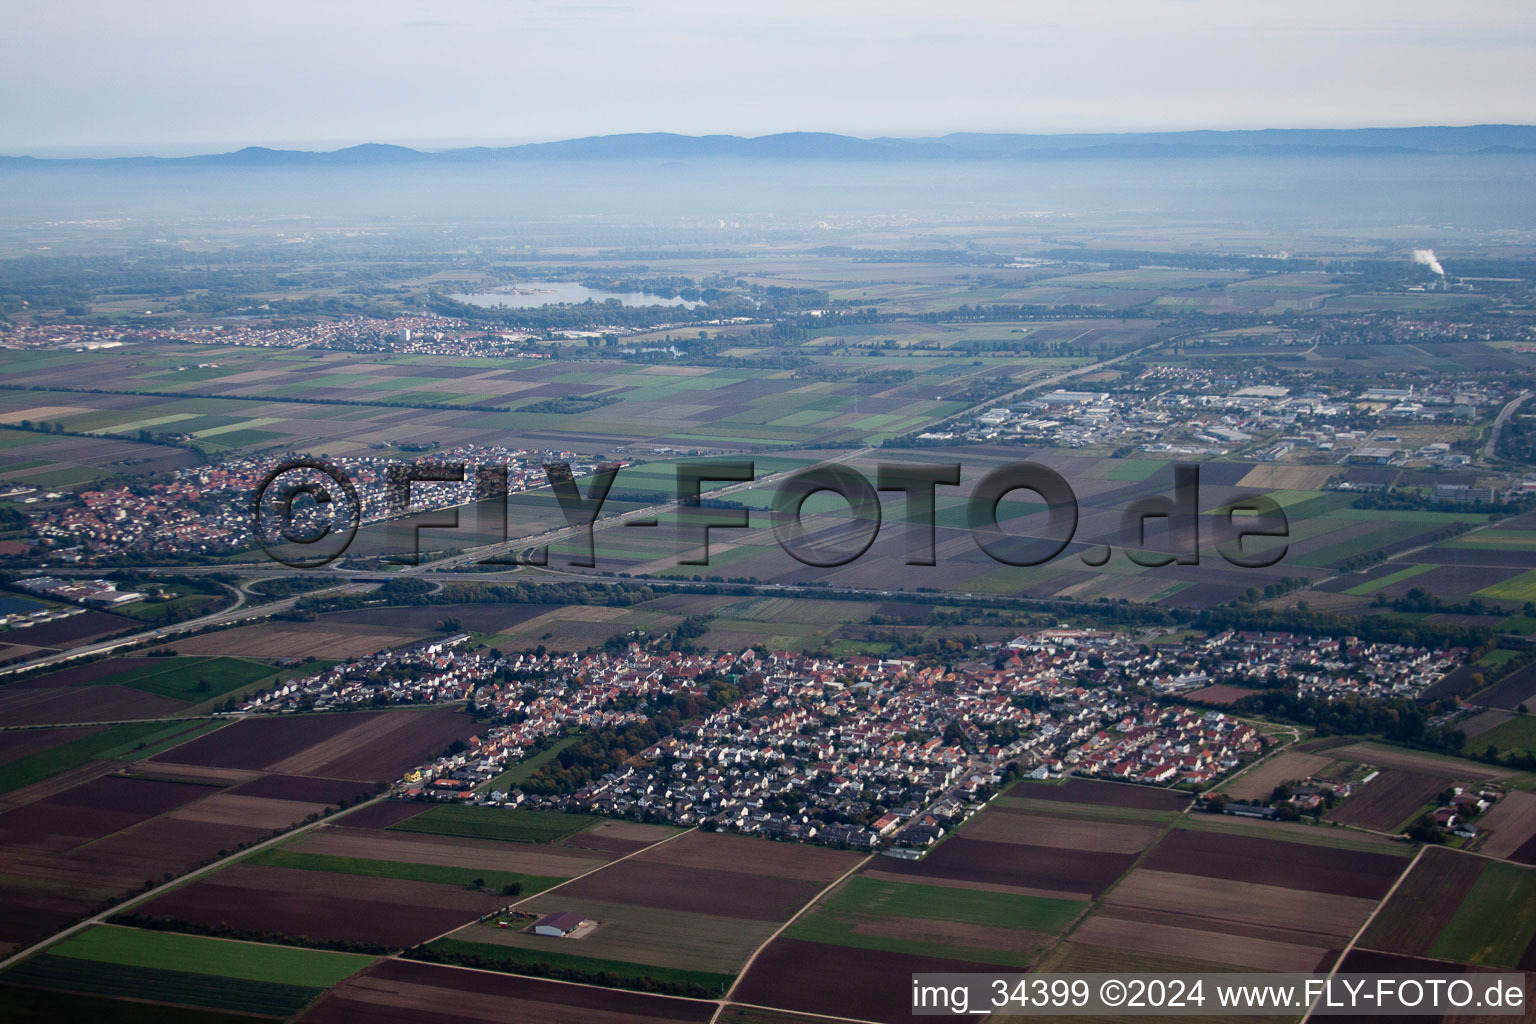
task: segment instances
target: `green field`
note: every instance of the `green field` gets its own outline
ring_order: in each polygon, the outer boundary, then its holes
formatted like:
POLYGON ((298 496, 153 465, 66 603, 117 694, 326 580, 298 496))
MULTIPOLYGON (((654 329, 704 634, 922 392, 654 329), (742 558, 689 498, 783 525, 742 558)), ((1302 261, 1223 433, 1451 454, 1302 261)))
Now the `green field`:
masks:
POLYGON ((952 940, 941 942, 879 934, 867 923, 872 919, 860 914, 837 914, 813 911, 796 921, 783 933, 787 938, 836 946, 997 964, 1022 968, 1028 966, 1038 953, 1042 942, 1027 943, 1027 948, 1009 950, 975 945, 962 945, 952 940))
POLYGON ((281 981, 288 984, 325 988, 335 984, 367 966, 375 958, 362 955, 261 944, 171 932, 144 930, 103 924, 80 933, 47 950, 49 955, 129 966, 172 969, 186 972, 260 981, 281 981))
POLYGON ((246 659, 227 657, 183 658, 145 659, 141 666, 92 681, 87 685, 119 685, 178 700, 201 702, 275 674, 276 670, 268 665, 246 659))
POLYGON ((1344 593, 1353 596, 1364 596, 1372 594, 1385 587, 1403 580, 1408 579, 1428 571, 1436 566, 1426 564, 1424 565, 1412 565, 1408 567, 1364 583, 1346 589, 1344 593))
POLYGON ((4 773, 0 777, 0 793, 22 788, 97 758, 121 756, 145 756, 158 751, 151 746, 172 736, 181 736, 177 743, 223 723, 178 723, 168 727, 164 722, 146 722, 117 725, 6 764, 4 773))
POLYGON ((460 958, 474 966, 536 976, 562 977, 561 971, 588 976, 590 983, 649 991, 666 991, 668 986, 696 987, 713 995, 723 995, 734 980, 734 975, 689 970, 585 957, 561 952, 538 950, 444 938, 429 943, 427 947, 451 962, 460 958))
POLYGON ((542 766, 555 758, 560 752, 582 739, 579 734, 563 738, 548 748, 526 757, 498 776, 476 788, 480 791, 506 790, 526 781, 542 766))
POLYGON ((856 876, 817 904, 817 909, 834 912, 922 918, 1032 931, 1059 932, 1074 920, 1087 904, 1083 901, 970 890, 954 887, 894 882, 856 876))
POLYGON ((1536 570, 1529 570, 1518 575, 1475 591, 1473 596, 1517 602, 1536 600, 1536 570))
POLYGON ((945 957, 1026 967, 1044 943, 1044 936, 1062 932, 1088 906, 1085 901, 1036 897, 855 877, 790 926, 785 934, 790 938, 856 948, 945 957), (1002 948, 1002 944, 988 943, 978 934, 978 945, 966 946, 954 937, 941 941, 883 933, 880 920, 903 919, 958 923, 1020 932, 1015 948, 1002 948))
MULTIPOLYGON (((119 613, 141 622, 156 623, 182 620, 224 608, 232 603, 231 591, 221 584, 207 579, 179 580, 170 587, 170 591, 176 595, 166 600, 148 599, 117 609, 119 613)), ((139 589, 130 583, 125 589, 139 589)))
POLYGON ((1495 861, 1488 861, 1465 899, 1440 934, 1432 950, 1432 956, 1478 965, 1512 968, 1518 963, 1536 932, 1536 869, 1495 861))
POLYGON ((1497 746, 1501 752, 1506 753, 1517 751, 1536 751, 1536 716, 1520 715, 1475 738, 1477 749, 1482 749, 1489 745, 1497 746))
POLYGON ((551 843, 575 834, 603 819, 596 816, 564 813, 559 811, 513 810, 490 807, 464 806, 439 806, 389 827, 394 830, 528 843, 551 843))
POLYGON ((288 1017, 300 1011, 324 991, 322 987, 235 978, 161 968, 139 967, 47 954, 29 959, 0 974, 0 981, 93 995, 120 997, 137 1000, 159 1001, 273 1017, 288 1017))
POLYGON ((94 755, 99 759, 120 759, 141 760, 173 748, 204 734, 218 729, 229 723, 225 720, 186 720, 174 721, 170 724, 160 723, 157 731, 145 736, 140 736, 94 755))
POLYGON ((521 886, 520 894, 526 896, 540 892, 562 882, 564 878, 464 867, 456 867, 306 853, 282 849, 268 849, 248 858, 248 863, 361 876, 392 878, 471 887, 478 883, 487 889, 500 890, 507 885, 521 886))

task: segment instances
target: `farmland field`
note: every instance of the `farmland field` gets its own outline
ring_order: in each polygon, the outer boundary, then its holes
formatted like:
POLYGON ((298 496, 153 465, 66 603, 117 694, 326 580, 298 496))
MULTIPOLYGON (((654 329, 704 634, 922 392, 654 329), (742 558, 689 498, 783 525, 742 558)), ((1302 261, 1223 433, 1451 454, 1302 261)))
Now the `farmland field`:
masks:
POLYGON ((1221 787, 1219 791, 1236 800, 1258 799, 1267 802, 1276 786, 1311 777, 1323 770, 1333 759, 1325 756, 1288 750, 1269 758, 1231 782, 1221 787))
POLYGON ((189 738, 210 728, 210 723, 192 723, 171 726, 161 722, 118 724, 103 728, 78 728, 49 730, 47 734, 54 742, 45 748, 8 762, 0 782, 0 793, 23 788, 99 758, 110 758, 125 747, 129 751, 178 737, 189 738))
POLYGON ((1519 715, 1477 735, 1473 748, 1481 750, 1490 745, 1497 747, 1502 753, 1519 752, 1536 752, 1536 716, 1528 715, 1519 715))
POLYGON ((1175 951, 1179 957, 1235 969, 1308 972, 1326 968, 1410 862, 1399 855, 1371 848, 1387 841, 1355 835, 1336 843, 1321 829, 1195 813, 1170 830, 1067 936, 1071 950, 1112 950, 1129 958, 1165 956, 1175 951))
POLYGON ((542 876, 477 868, 458 867, 301 853, 278 849, 268 849, 244 861, 246 863, 313 871, 323 871, 349 875, 399 879, 498 890, 515 885, 522 894, 531 895, 562 881, 558 876, 542 876))
POLYGON ((136 909, 135 913, 208 927, 227 926, 247 931, 326 940, 366 943, 401 948, 428 940, 506 903, 500 892, 475 892, 456 885, 239 863, 158 897, 136 909))
POLYGON ((644 991, 659 991, 699 998, 724 994, 734 975, 696 969, 690 966, 674 967, 608 959, 571 952, 566 948, 529 948, 497 941, 487 934, 492 941, 479 942, 453 937, 438 939, 412 952, 414 956, 433 962, 460 963, 482 969, 498 970, 537 977, 553 977, 591 983, 593 978, 608 986, 644 991))
POLYGON ((1328 815, 1330 819, 1341 823, 1383 832, 1393 832, 1412 823, 1410 819, 1422 807, 1451 785, 1454 780, 1448 776, 1424 774, 1404 769, 1386 768, 1368 783, 1357 784, 1349 797, 1328 815))
POLYGON ((1222 833, 1344 850, 1382 854, 1406 859, 1413 855, 1414 848, 1409 844, 1389 836, 1336 827, 1321 827, 1301 822, 1256 819, 1231 815, 1196 813, 1180 821, 1180 828, 1195 831, 1222 833))
POLYGON ((813 898, 822 886, 814 882, 759 874, 752 871, 686 867, 647 860, 642 854, 570 883, 559 891, 565 897, 630 903, 662 909, 766 921, 781 921, 813 898))
POLYGON ((567 814, 556 811, 540 811, 483 807, 439 806, 390 826, 392 830, 527 843, 551 843, 568 837, 597 823, 600 819, 589 815, 567 814))
POLYGON ((1510 968, 1517 967, 1536 934, 1536 868, 1489 861, 1484 863, 1458 909, 1446 924, 1431 950, 1432 955, 1465 963, 1510 968))
MULTIPOLYGON (((604 864, 609 857, 602 852, 556 846, 535 847, 528 844, 363 828, 358 820, 375 808, 369 808, 309 833, 282 848, 298 853, 343 859, 377 860, 455 868, 471 868, 550 877, 570 877, 604 864)), ((374 806, 389 808, 390 802, 374 806)))
POLYGON ((369 965, 374 958, 361 955, 236 942, 208 937, 98 925, 50 948, 49 955, 112 964, 172 969, 204 974, 261 981, 277 981, 319 988, 329 987, 369 965))
POLYGON ((1148 916, 1121 912, 1110 908, 1091 915, 1072 935, 1073 941, 1106 947, 1155 954, 1175 949, 1179 955, 1261 971, 1283 971, 1306 972, 1318 969, 1329 952, 1327 945, 1309 944, 1283 939, 1240 934, 1210 929, 1179 915, 1168 915, 1148 921, 1148 916))
POLYGON ((920 861, 898 861, 881 867, 885 873, 910 877, 915 883, 931 877, 1001 885, 1040 892, 1054 892, 1070 898, 1096 895, 1119 877, 1136 860, 1133 854, 1079 850, 972 839, 962 835, 945 841, 920 861))
POLYGON ((1150 845, 1159 830, 1156 825, 1135 825, 1108 821, 1050 817, 1015 810, 1009 807, 994 805, 965 825, 961 834, 970 839, 1018 843, 1048 847, 1110 853, 1137 853, 1150 845))
POLYGON ((7 983, 52 989, 141 1000, 163 1000, 167 1002, 283 1018, 297 1012, 325 990, 319 987, 232 978, 218 975, 136 965, 124 965, 46 954, 21 963, 0 974, 7 983))
POLYGON ((1484 864, 1479 859, 1442 849, 1428 848, 1361 937, 1360 944, 1366 948, 1419 956, 1430 955, 1441 932, 1456 913, 1479 877, 1484 864))
POLYGON ((1087 907, 1079 901, 899 882, 857 874, 818 902, 784 933, 788 938, 848 947, 921 955, 958 957, 1021 967, 1027 965, 1035 955, 1087 907))
POLYGON ((211 767, 265 770, 282 774, 353 778, 363 781, 395 781, 403 771, 436 754, 454 740, 473 734, 474 721, 450 706, 423 710, 404 710, 342 714, 291 715, 243 719, 222 730, 218 736, 195 741, 152 760, 211 767))
POLYGON ((922 956, 896 952, 852 948, 780 936, 765 949, 732 993, 733 999, 743 1003, 879 1021, 906 1019, 910 1005, 909 985, 891 985, 892 978, 906 979, 913 972, 966 972, 996 969, 965 960, 922 956))
POLYGON ((1141 863, 1144 868, 1332 894, 1346 897, 1381 898, 1405 867, 1401 858, 1387 853, 1342 850, 1251 836, 1197 831, 1180 828, 1169 833, 1141 863))
POLYGON ((1336 939, 1347 939, 1375 906, 1375 900, 1314 893, 1250 882, 1205 877, 1138 867, 1106 896, 1107 905, 1185 915, 1192 919, 1316 933, 1336 939))
POLYGON ((773 878, 828 883, 858 864, 862 858, 860 854, 809 845, 768 842, 755 838, 697 831, 691 831, 656 847, 635 860, 678 867, 692 867, 746 872, 773 878))
POLYGON ((187 702, 123 686, 105 685, 86 688, 29 686, 14 683, 0 690, 0 726, 20 726, 44 724, 55 725, 74 723, 125 722, 173 717, 188 708, 187 702))
POLYGON ((1477 850, 1490 856, 1513 859, 1526 864, 1536 863, 1536 819, 1536 796, 1526 791, 1512 790, 1506 794, 1478 819, 1477 825, 1486 832, 1492 832, 1477 850))
POLYGON ((362 1021, 449 1019, 476 1024, 505 1024, 509 1021, 535 1021, 559 1024, 704 1024, 713 1018, 716 1004, 612 989, 567 985, 530 978, 470 971, 406 960, 385 960, 332 990, 305 1018, 315 1024, 355 1024, 362 1021))
MULTIPOLYGON (((860 854, 697 831, 685 832, 599 818, 592 831, 605 829, 638 837, 624 841, 642 853, 595 871, 578 858, 592 856, 570 840, 525 855, 582 865, 585 876, 516 904, 521 914, 577 912, 598 925, 579 939, 562 941, 523 933, 528 917, 501 929, 496 919, 465 925, 421 954, 474 966, 576 979, 606 978, 602 983, 637 989, 720 995, 756 948, 828 883, 862 862, 860 854)), ((367 836, 343 835, 349 843, 370 842, 367 836)))
POLYGON ((1159 811, 1179 811, 1189 802, 1189 794, 1122 783, 1084 781, 1075 778, 1058 785, 1037 783, 1028 781, 1018 783, 1008 793, 1012 797, 1109 807, 1159 811))
POLYGON ((601 924, 581 939, 563 940, 523 933, 526 918, 505 929, 489 924, 470 924, 449 936, 452 940, 506 948, 505 955, 527 958, 547 955, 625 963, 634 966, 652 966, 678 970, 692 970, 733 977, 754 950, 772 934, 778 924, 770 921, 751 921, 714 914, 664 909, 608 900, 582 899, 562 890, 518 906, 518 910, 537 914, 575 912, 601 924))
POLYGON ((11 1024, 53 1024, 58 1021, 96 1020, 111 1021, 115 1024, 248 1024, 254 1017, 229 1012, 92 996, 41 988, 27 988, 0 983, 0 1001, 11 1024))
POLYGON ((1442 774, 1461 779, 1476 780, 1507 778, 1512 773, 1488 765, 1463 759, 1404 749, 1373 742, 1362 742, 1327 748, 1326 753, 1335 758, 1352 760, 1360 763, 1432 774, 1442 774))

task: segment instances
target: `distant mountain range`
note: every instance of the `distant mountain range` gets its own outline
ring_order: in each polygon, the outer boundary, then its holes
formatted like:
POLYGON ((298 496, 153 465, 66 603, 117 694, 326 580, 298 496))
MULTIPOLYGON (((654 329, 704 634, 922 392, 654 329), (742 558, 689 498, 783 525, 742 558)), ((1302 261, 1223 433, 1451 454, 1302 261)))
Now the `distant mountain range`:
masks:
POLYGON ((1515 153, 1536 155, 1536 125, 1480 125, 1476 126, 1344 129, 1284 129, 1106 134, 1004 134, 958 133, 932 138, 858 138, 839 134, 796 132, 753 137, 726 135, 689 136, 669 133, 641 133, 600 136, 498 148, 474 147, 431 152, 385 144, 366 144, 325 152, 249 147, 230 153, 170 158, 144 157, 44 159, 29 157, 0 157, 0 167, 201 167, 267 169, 417 165, 544 161, 771 160, 945 161, 1294 155, 1453 154, 1515 153))

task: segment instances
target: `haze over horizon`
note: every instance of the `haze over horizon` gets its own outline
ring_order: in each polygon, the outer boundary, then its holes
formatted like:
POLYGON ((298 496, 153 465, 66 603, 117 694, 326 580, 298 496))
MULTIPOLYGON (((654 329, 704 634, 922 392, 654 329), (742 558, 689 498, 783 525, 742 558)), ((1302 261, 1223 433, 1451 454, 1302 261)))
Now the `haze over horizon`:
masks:
POLYGON ((937 9, 919 3, 815 5, 797 0, 761 12, 678 0, 648 5, 462 2, 449 8, 406 0, 316 6, 285 0, 236 11, 176 0, 144 8, 73 0, 18 9, 0 51, 0 88, 11 101, 0 134, 0 153, 37 156, 190 155, 256 146, 327 150, 370 141, 432 149, 545 141, 630 132, 765 134, 824 130, 862 137, 929 137, 955 131, 1052 133, 1536 122, 1536 21, 1522 2, 1486 0, 1454 7, 1425 2, 1336 5, 1307 0, 1280 11, 1201 0, 1131 7, 1100 0, 1070 6, 966 0, 937 9))
MULTIPOLYGON (((57 161, 168 159, 233 157, 260 152, 324 156, 372 150, 381 158, 391 151, 409 151, 426 156, 484 150, 500 153, 579 152, 585 147, 606 156, 618 156, 624 147, 708 145, 744 147, 774 142, 791 143, 808 151, 838 143, 887 145, 892 153, 944 147, 960 152, 1020 153, 1030 148, 1057 153, 1085 152, 1146 143, 1200 147, 1315 145, 1325 148, 1358 146, 1468 152, 1494 146, 1533 148, 1525 133, 1536 133, 1536 122, 1497 124, 1483 122, 1451 125, 1268 126, 1239 128, 1096 132, 947 132, 931 135, 861 135, 850 132, 793 130, 758 134, 734 132, 686 133, 663 130, 624 132, 500 143, 472 139, 438 144, 413 144, 376 140, 329 144, 322 142, 285 145, 248 142, 158 153, 153 146, 134 151, 0 152, 0 160, 22 158, 57 161)), ((786 147, 773 155, 788 157, 794 152, 786 147)))

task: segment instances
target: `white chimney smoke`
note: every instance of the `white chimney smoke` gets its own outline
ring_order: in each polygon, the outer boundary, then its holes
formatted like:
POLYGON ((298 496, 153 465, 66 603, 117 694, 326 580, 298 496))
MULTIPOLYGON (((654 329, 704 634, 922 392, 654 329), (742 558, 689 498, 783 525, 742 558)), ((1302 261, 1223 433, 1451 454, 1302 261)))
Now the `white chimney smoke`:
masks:
POLYGON ((1435 274, 1441 277, 1445 277, 1445 272, 1432 249, 1417 249, 1413 251, 1412 257, 1414 262, 1426 266, 1435 274))

